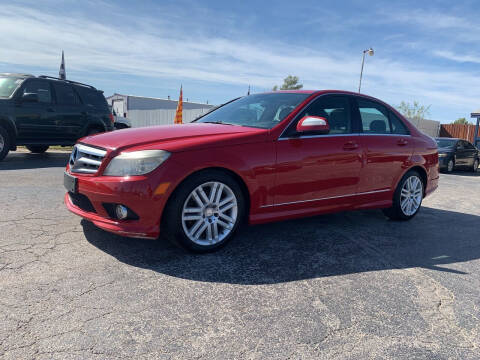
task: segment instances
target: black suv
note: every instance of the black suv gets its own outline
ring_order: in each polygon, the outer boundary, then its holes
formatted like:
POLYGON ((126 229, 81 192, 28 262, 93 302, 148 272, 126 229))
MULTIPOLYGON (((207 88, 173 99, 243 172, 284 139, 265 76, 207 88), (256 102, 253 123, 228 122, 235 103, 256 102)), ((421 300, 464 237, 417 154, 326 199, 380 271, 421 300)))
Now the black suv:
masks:
POLYGON ((64 146, 73 145, 79 138, 96 133, 113 130, 113 124, 114 120, 102 92, 91 86, 71 81, 45 76, 35 76, 24 74, 0 74, 0 162, 10 150, 16 150, 17 145, 25 145, 31 152, 38 153, 44 152, 52 145, 60 145, 64 146))

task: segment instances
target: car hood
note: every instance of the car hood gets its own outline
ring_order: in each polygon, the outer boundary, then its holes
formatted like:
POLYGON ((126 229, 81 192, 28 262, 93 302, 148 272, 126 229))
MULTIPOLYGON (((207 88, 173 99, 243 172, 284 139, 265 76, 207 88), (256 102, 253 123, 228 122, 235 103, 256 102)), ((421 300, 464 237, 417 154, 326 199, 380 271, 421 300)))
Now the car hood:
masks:
POLYGON ((112 150, 121 150, 160 149, 175 152, 216 146, 231 145, 265 140, 268 134, 268 130, 246 127, 228 125, 204 123, 189 123, 191 124, 171 125, 126 129, 114 131, 86 137, 79 140, 83 143, 112 150))

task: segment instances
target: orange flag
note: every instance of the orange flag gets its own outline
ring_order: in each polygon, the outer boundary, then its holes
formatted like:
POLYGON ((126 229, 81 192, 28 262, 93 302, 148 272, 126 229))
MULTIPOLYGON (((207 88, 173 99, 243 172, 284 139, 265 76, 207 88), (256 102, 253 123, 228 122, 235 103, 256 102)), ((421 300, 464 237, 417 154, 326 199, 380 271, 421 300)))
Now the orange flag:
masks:
POLYGON ((183 104, 182 85, 180 91, 180 96, 179 98, 175 117, 174 124, 182 124, 182 120, 183 104))

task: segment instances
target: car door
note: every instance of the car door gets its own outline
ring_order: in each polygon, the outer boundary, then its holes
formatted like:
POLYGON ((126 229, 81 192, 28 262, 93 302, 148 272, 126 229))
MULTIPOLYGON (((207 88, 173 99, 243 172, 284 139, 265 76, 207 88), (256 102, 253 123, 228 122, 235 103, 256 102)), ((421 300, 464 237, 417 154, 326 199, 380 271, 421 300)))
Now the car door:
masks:
POLYGON ((469 142, 467 141, 463 141, 464 148, 465 154, 465 161, 466 161, 465 165, 471 167, 469 166, 473 166, 475 160, 477 155, 477 151, 475 147, 469 142))
POLYGON ((52 102, 52 93, 50 85, 48 81, 40 79, 27 79, 18 93, 16 100, 15 115, 18 132, 18 138, 20 141, 29 140, 37 142, 42 141, 47 141, 55 137, 56 126, 52 114, 53 105, 52 102), (29 93, 37 94, 38 101, 32 102, 23 101, 23 95, 29 93))
POLYGON ((56 100, 56 104, 55 108, 56 112, 56 125, 61 138, 64 140, 76 140, 78 137, 86 121, 87 113, 78 95, 70 84, 58 81, 54 81, 53 86, 56 100))
POLYGON ((463 167, 468 165, 468 152, 466 148, 465 147, 465 142, 462 140, 458 140, 455 147, 455 165, 463 167))
POLYGON ((277 159, 276 170, 276 183, 273 191, 275 206, 286 206, 290 208, 303 207, 319 207, 333 205, 346 204, 352 201, 357 189, 361 164, 361 149, 352 116, 350 96, 344 95, 323 95, 318 98, 301 112, 276 142, 277 159), (330 128, 329 134, 308 133, 300 134, 296 133, 296 123, 305 116, 320 116, 328 120, 330 128))
POLYGON ((360 193, 385 193, 393 189, 404 170, 408 165, 414 150, 414 145, 407 127, 403 123, 401 119, 385 106, 378 102, 368 99, 360 97, 356 97, 357 112, 356 113, 361 122, 361 145, 364 151, 364 165, 362 169, 358 191, 360 193))

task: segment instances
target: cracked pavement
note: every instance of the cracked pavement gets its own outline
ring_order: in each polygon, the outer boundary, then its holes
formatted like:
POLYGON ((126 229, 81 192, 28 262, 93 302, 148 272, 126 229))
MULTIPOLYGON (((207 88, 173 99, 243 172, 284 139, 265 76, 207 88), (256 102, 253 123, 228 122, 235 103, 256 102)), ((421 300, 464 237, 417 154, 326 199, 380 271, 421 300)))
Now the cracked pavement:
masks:
POLYGON ((17 152, 9 155, 0 165, 0 358, 5 359, 379 359, 478 359, 480 355, 480 175, 463 172, 441 176, 439 190, 425 201, 417 217, 406 223, 388 221, 380 211, 362 211, 329 215, 244 228, 226 248, 214 254, 202 255, 188 254, 164 241, 127 239, 104 232, 66 210, 63 204, 63 170, 69 154, 55 151, 39 155, 17 152))

